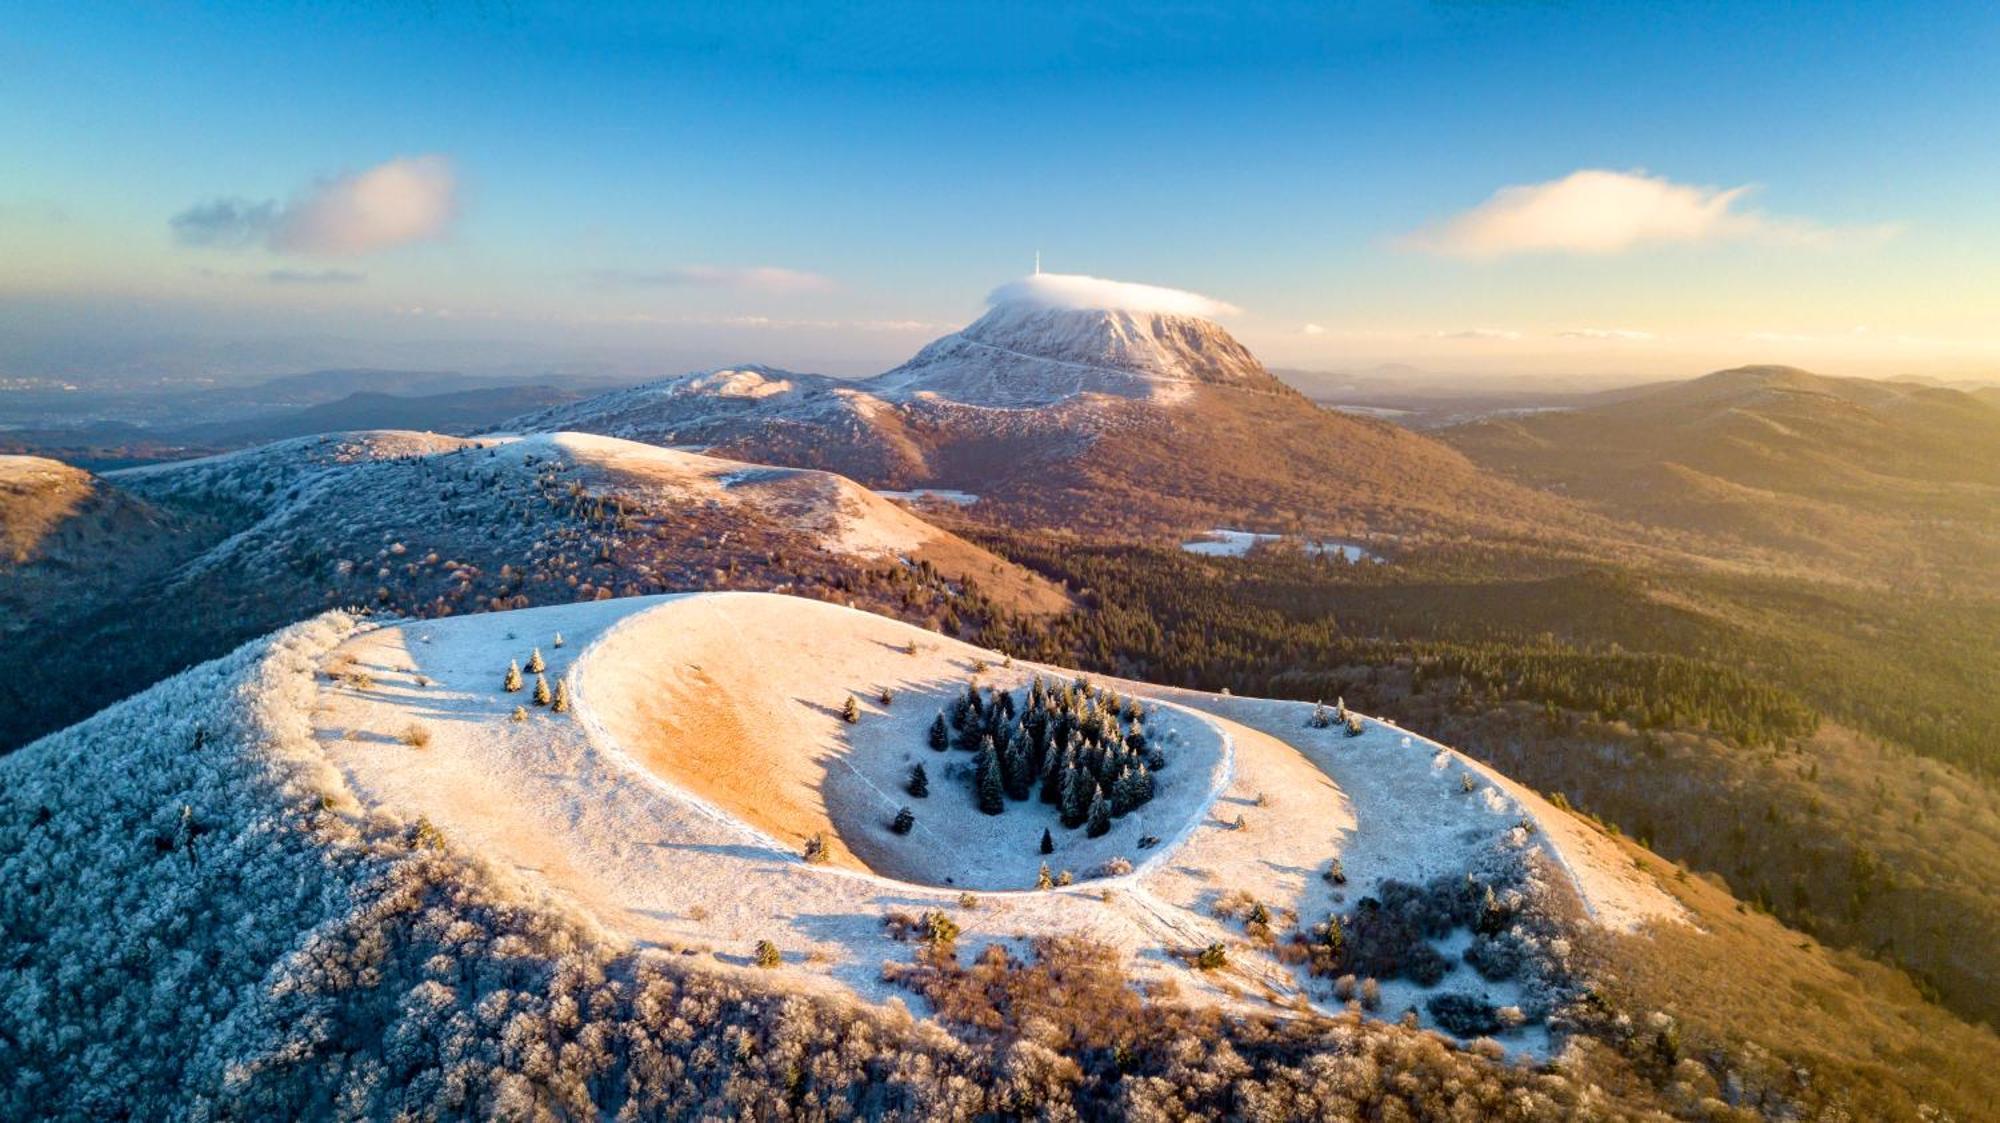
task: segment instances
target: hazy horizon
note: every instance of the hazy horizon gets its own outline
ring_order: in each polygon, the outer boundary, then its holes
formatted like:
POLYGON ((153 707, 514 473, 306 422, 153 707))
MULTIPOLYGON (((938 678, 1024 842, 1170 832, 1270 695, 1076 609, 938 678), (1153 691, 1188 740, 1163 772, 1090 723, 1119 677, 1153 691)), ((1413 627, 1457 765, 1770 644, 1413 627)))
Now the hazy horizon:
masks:
POLYGON ((2000 221, 1989 204, 2000 110, 1988 68, 2000 31, 1978 5, 1856 5, 1803 20, 1757 9, 1591 8, 1384 3, 1341 8, 1020 9, 1009 16, 878 3, 811 17, 710 6, 568 12, 537 4, 396 10, 29 5, 4 45, 0 135, 20 158, 0 171, 0 378, 202 377, 450 356, 453 367, 598 366, 661 373, 745 361, 852 376, 886 369, 979 313, 981 294, 1032 266, 1195 290, 1229 304, 1228 328, 1272 367, 1342 372, 1395 363, 1460 374, 1677 378, 1748 363, 1784 363, 1838 375, 2000 378, 2000 221))

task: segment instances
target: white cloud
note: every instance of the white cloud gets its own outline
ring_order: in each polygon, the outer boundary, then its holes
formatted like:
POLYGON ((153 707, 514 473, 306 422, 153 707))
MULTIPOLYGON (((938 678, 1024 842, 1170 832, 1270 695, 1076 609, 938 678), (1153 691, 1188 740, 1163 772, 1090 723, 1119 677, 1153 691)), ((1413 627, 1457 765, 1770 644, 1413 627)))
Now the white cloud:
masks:
POLYGON ((177 240, 187 245, 240 249, 260 244, 278 253, 333 256, 350 256, 444 237, 458 214, 457 180, 449 160, 439 155, 397 158, 361 172, 334 177, 302 191, 283 207, 272 201, 254 202, 238 198, 219 199, 187 208, 169 220, 177 240))
POLYGON ((1301 328, 1301 333, 1308 336, 1320 336, 1326 334, 1327 329, 1316 323, 1307 323, 1301 328))
POLYGON ((362 172, 341 176, 318 184, 290 202, 271 235, 271 247, 282 252, 331 255, 351 255, 442 238, 448 231, 458 211, 456 177, 450 162, 442 156, 430 155, 395 159, 362 172))
POLYGON ((987 296, 988 305, 1025 304, 1047 308, 1086 310, 1098 309, 1169 314, 1212 319, 1237 314, 1240 310, 1225 302, 1184 290, 1077 275, 1039 273, 997 287, 987 296))
POLYGON ((1681 184, 1642 172, 1583 169, 1555 181, 1504 187, 1480 205, 1402 238, 1404 247, 1449 256, 1484 260, 1523 253, 1610 254, 1653 245, 1748 241, 1795 245, 1818 245, 1886 239, 1899 231, 1896 225, 1837 228, 1801 219, 1770 216, 1738 206, 1754 188, 1748 185, 1723 189, 1681 184))
POLYGON ((1578 328, 1565 330, 1557 333, 1559 337, 1566 338, 1604 341, 1637 342, 1649 341, 1657 338, 1653 332, 1635 329, 1609 328, 1578 328))
POLYGON ((1449 340, 1513 341, 1522 338, 1522 333, 1513 330, 1483 327, 1450 331, 1441 331, 1426 333, 1424 337, 1430 339, 1449 340))
POLYGON ((811 272, 771 266, 736 268, 701 265, 691 265, 644 271, 622 270, 597 270, 590 275, 593 283, 605 287, 686 287, 781 293, 823 291, 835 287, 830 279, 811 272))

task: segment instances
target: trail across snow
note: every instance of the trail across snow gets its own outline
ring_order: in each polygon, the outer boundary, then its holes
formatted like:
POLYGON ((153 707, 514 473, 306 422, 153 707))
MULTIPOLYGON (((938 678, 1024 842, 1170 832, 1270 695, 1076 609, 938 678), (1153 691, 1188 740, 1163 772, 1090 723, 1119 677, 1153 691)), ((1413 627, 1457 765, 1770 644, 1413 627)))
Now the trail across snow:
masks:
POLYGON ((1237 892, 1310 923, 1385 877, 1416 879, 1467 867, 1499 848, 1545 846, 1563 862, 1599 922, 1626 927, 1674 915, 1670 898, 1593 842, 1589 829, 1446 749, 1374 722, 1361 738, 1305 728, 1306 706, 1113 683, 1154 711, 1148 727, 1175 735, 1159 796, 1098 841, 1058 829, 1051 869, 1073 869, 1078 884, 1049 892, 1033 890, 1044 807, 1031 800, 995 818, 978 814, 962 774, 971 754, 928 750, 923 731, 972 675, 997 688, 1022 688, 1036 672, 1068 680, 1070 673, 1025 665, 880 617, 811 600, 736 593, 617 600, 393 625, 359 635, 333 654, 313 719, 321 741, 362 799, 392 816, 428 818, 450 840, 639 944, 745 965, 757 940, 774 941, 801 984, 886 999, 880 964, 914 954, 884 934, 886 913, 949 909, 968 948, 1075 932, 1121 949, 1141 978, 1166 977, 1222 1001, 1331 1002, 1323 984, 1279 963, 1214 911, 1237 892), (525 662, 534 647, 571 689, 572 713, 555 715, 499 688, 509 659, 525 662), (1225 972, 1192 972, 1179 957, 1212 941, 1236 948, 1225 972), (931 772, 928 799, 904 794, 900 780, 915 761, 931 772), (828 837, 834 860, 810 866, 799 855, 810 833, 828 837), (896 837, 886 822, 905 803, 916 809, 919 831, 896 837), (1135 863, 1129 875, 1090 879, 1091 870, 1113 853, 1135 863), (1350 881, 1338 891, 1320 876, 1338 856, 1350 881), (838 712, 849 693, 863 704, 852 726, 838 712), (1543 824, 1531 839, 1515 828, 1525 818, 1543 824), (969 886, 977 907, 958 905, 969 886))

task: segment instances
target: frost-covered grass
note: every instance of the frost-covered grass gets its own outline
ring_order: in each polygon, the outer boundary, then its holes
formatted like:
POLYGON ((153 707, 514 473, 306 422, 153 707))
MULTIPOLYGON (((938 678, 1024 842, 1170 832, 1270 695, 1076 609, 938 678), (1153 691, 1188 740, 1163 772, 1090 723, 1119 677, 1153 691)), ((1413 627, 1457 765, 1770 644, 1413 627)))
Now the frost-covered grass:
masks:
POLYGON ((254 1048, 241 1023, 246 993, 266 985, 311 931, 355 907, 357 885, 381 871, 361 847, 341 842, 325 804, 353 806, 342 781, 316 749, 307 720, 315 662, 352 631, 353 620, 334 614, 291 628, 175 677, 156 688, 0 760, 0 957, 1 1064, 16 1119, 52 1102, 89 1116, 130 1110, 175 1087, 213 1087, 226 1060, 254 1048))

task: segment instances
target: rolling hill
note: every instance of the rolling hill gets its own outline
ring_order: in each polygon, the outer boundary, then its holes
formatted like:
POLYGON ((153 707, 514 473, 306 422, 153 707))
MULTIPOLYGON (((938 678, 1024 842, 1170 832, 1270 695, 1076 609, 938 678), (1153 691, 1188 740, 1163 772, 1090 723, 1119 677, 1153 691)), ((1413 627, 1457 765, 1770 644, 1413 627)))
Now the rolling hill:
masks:
POLYGON ((2000 560, 2000 410, 1961 391, 1905 382, 1825 377, 1788 367, 1743 367, 1687 381, 1614 392, 1574 409, 1486 420, 1443 431, 1440 435, 1475 461, 1528 485, 1561 492, 1614 516, 1813 566, 1903 579, 1988 573, 2000 560))
POLYGON ((14 473, 25 483, 7 494, 9 536, 43 544, 0 572, 0 635, 21 660, 1 692, 0 746, 12 747, 277 625, 338 605, 433 616, 678 589, 728 587, 811 589, 949 626, 995 605, 1032 614, 1066 607, 1063 593, 862 488, 826 473, 747 465, 580 434, 477 440, 393 431, 301 438, 216 457, 92 476, 72 470, 14 473))

